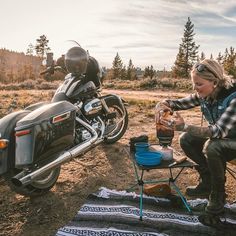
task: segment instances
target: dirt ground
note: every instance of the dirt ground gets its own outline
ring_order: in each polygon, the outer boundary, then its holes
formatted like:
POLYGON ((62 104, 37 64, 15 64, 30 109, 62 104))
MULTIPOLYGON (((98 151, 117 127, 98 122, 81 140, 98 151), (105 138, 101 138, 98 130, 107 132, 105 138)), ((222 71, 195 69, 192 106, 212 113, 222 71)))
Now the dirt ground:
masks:
MULTIPOLYGON (((68 223, 75 215, 85 201, 88 195, 96 191, 103 186, 111 189, 122 190, 128 189, 134 182, 134 173, 131 161, 123 149, 128 144, 130 137, 138 136, 142 134, 148 135, 153 142, 158 142, 155 138, 154 112, 153 105, 155 102, 167 97, 181 97, 185 95, 184 93, 169 92, 161 91, 136 91, 104 90, 104 93, 114 93, 119 94, 128 101, 132 101, 127 108, 129 113, 129 126, 127 131, 123 138, 118 142, 112 145, 100 145, 82 157, 74 160, 62 166, 61 173, 59 178, 56 184, 48 194, 35 198, 30 198, 19 195, 11 191, 2 178, 0 178, 0 235, 8 236, 6 235, 41 236, 54 235, 58 229, 68 223)), ((2 102, 0 107, 1 117, 11 110, 21 108, 36 101, 47 100, 52 96, 52 92, 31 91, 24 92, 20 91, 8 92, 1 91, 1 98, 2 102)), ((185 169, 179 178, 177 183, 181 190, 185 193, 185 188, 190 185, 194 185, 198 179, 195 169, 185 169)), ((198 109, 182 113, 188 123, 196 124, 200 125, 201 117, 198 109)), ((227 180, 226 187, 228 196, 227 201, 231 204, 235 199, 234 189, 236 182, 231 176, 227 176, 227 180)), ((153 170, 148 173, 149 176, 163 177, 168 173, 164 170, 153 170)), ((181 152, 178 142, 179 133, 176 132, 172 146, 175 151, 181 152)))

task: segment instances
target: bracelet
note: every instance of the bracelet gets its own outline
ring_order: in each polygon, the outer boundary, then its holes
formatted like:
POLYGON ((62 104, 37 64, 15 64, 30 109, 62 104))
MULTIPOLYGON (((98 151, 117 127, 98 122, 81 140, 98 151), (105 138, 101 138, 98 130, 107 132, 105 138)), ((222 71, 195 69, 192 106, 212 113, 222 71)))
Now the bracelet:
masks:
POLYGON ((188 126, 185 122, 184 126, 183 131, 187 131, 188 127, 188 126))

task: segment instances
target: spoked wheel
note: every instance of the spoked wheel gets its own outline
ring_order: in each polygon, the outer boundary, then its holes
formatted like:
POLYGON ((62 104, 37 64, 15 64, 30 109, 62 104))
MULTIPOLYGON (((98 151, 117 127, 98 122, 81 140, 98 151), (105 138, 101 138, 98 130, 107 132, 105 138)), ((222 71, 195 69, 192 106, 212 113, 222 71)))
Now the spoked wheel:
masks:
POLYGON ((106 137, 105 142, 109 144, 114 143, 120 139, 123 136, 127 129, 128 125, 128 115, 127 111, 125 107, 123 108, 119 102, 120 101, 114 100, 116 99, 111 99, 106 102, 110 113, 116 113, 116 117, 107 121, 106 126, 109 130, 110 127, 110 131, 106 137))
POLYGON ((59 167, 55 169, 47 172, 43 175, 30 184, 25 186, 18 186, 12 182, 12 177, 18 174, 21 170, 15 169, 10 170, 7 174, 4 175, 4 177, 8 184, 11 189, 17 193, 27 196, 37 196, 42 195, 48 192, 55 184, 60 174, 60 167, 59 167))

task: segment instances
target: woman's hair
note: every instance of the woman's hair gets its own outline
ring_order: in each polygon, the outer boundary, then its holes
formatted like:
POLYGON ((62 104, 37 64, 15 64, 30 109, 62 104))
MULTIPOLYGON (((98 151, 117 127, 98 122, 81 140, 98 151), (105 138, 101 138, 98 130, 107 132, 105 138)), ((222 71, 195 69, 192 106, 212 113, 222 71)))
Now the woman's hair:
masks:
POLYGON ((215 81, 217 85, 217 87, 221 87, 228 88, 232 86, 232 81, 231 77, 225 74, 223 68, 217 61, 210 59, 205 59, 201 61, 201 62, 194 65, 192 71, 191 70, 191 75, 196 75, 202 78, 203 79, 211 81, 215 81))

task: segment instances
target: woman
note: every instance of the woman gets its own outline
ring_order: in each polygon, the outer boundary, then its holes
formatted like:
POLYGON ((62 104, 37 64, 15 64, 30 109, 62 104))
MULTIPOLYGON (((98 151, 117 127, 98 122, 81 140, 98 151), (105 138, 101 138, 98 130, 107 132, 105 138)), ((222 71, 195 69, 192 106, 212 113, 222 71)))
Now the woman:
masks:
POLYGON ((209 196, 209 201, 206 207, 206 212, 214 214, 223 213, 226 194, 225 193, 225 176, 226 162, 236 158, 236 88, 230 79, 223 73, 223 69, 215 60, 205 59, 194 66, 191 72, 191 77, 194 90, 197 92, 185 98, 174 100, 166 100, 157 104, 156 108, 158 113, 162 110, 167 110, 176 111, 189 109, 199 105, 203 114, 209 125, 205 127, 200 127, 186 124, 184 120, 177 111, 175 115, 175 130, 185 132, 180 135, 180 146, 188 157, 198 164, 197 170, 199 173, 201 180, 197 186, 186 188, 186 194, 190 196, 209 196))

